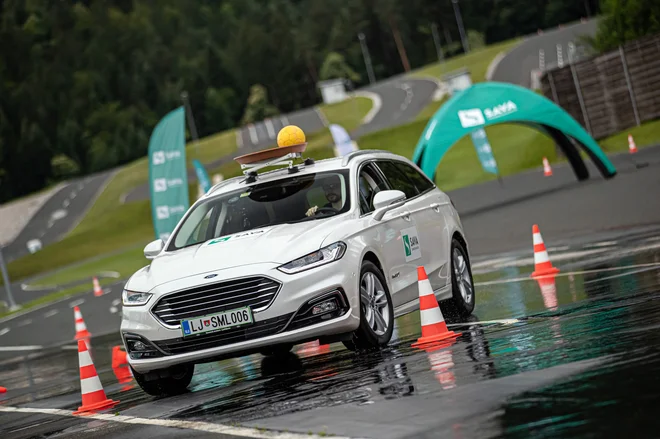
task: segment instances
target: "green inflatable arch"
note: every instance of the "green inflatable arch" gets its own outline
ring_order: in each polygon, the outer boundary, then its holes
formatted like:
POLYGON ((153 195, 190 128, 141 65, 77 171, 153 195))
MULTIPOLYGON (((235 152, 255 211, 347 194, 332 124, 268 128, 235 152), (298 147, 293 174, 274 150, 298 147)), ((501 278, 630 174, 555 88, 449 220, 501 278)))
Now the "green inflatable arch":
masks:
POLYGON ((476 84, 455 94, 443 105, 429 121, 415 149, 413 160, 423 171, 426 175, 434 179, 438 165, 448 150, 461 138, 476 129, 500 123, 517 123, 532 127, 547 134, 555 141, 569 161, 578 179, 583 180, 589 178, 589 172, 575 144, 579 145, 588 155, 605 178, 610 178, 616 175, 616 169, 593 138, 582 128, 580 124, 561 108, 546 98, 519 86, 495 82, 485 82, 476 84))

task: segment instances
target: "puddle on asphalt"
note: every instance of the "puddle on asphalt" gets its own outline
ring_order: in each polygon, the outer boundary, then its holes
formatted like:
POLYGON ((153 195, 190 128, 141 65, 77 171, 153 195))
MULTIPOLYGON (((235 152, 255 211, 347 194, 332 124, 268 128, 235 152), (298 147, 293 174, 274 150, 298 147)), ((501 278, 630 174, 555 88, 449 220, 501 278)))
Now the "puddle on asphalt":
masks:
MULTIPOLYGON (((323 346, 313 343, 297 346, 295 352, 283 359, 267 358, 256 355, 197 366, 191 389, 195 402, 189 404, 190 395, 181 395, 181 410, 175 418, 239 423, 322 407, 351 404, 368 405, 391 399, 423 397, 451 398, 452 392, 474 383, 586 359, 612 355, 614 359, 604 366, 577 376, 570 381, 519 396, 508 403, 498 421, 502 431, 509 435, 527 436, 529 430, 560 437, 568 431, 600 431, 598 425, 609 425, 633 412, 636 403, 647 407, 624 423, 634 432, 631 421, 638 418, 640 425, 653 423, 652 397, 660 393, 660 336, 657 331, 660 312, 660 250, 654 248, 635 255, 631 247, 620 246, 611 251, 612 257, 599 253, 597 258, 567 259, 557 264, 563 273, 550 281, 539 282, 528 278, 533 267, 501 261, 498 270, 475 275, 475 283, 485 283, 495 280, 524 280, 481 285, 477 290, 477 308, 468 321, 456 322, 447 317, 448 323, 461 323, 451 328, 462 333, 453 345, 420 351, 409 347, 420 335, 419 312, 397 318, 392 344, 381 351, 356 355, 337 345, 323 346), (481 325, 476 322, 520 318, 517 323, 481 325)), ((60 408, 75 408, 79 402, 79 382, 76 350, 60 350, 44 357, 0 365, 0 383, 11 383, 12 392, 0 397, 0 404, 34 404, 37 400, 61 401, 60 408)), ((118 411, 154 400, 135 387, 128 389, 119 383, 111 367, 111 350, 119 341, 117 336, 92 340, 92 352, 97 369, 110 397, 122 400, 118 411)))

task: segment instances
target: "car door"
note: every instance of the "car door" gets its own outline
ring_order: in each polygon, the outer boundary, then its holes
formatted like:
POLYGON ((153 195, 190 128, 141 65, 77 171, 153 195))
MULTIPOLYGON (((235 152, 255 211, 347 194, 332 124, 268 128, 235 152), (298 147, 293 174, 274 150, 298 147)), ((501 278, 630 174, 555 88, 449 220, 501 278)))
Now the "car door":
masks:
POLYGON ((446 210, 450 208, 450 201, 443 193, 438 190, 430 180, 412 165, 403 161, 394 161, 395 166, 410 180, 417 190, 419 199, 418 203, 420 207, 417 211, 416 221, 422 243, 428 244, 423 247, 423 258, 429 279, 434 290, 436 291, 450 284, 450 270, 449 261, 450 239, 445 217, 446 210))
POLYGON ((358 197, 361 214, 365 221, 364 238, 367 242, 379 248, 383 266, 383 274, 387 279, 390 288, 393 304, 396 307, 406 302, 411 290, 416 290, 415 265, 408 262, 403 244, 401 240, 401 232, 414 227, 413 220, 405 205, 387 212, 379 222, 370 217, 374 210, 373 199, 376 193, 390 188, 378 169, 370 163, 365 163, 358 172, 358 197))
POLYGON ((427 266, 425 258, 427 244, 420 233, 423 229, 421 221, 426 221, 422 212, 429 207, 420 197, 415 185, 397 168, 392 160, 376 160, 376 164, 386 180, 391 189, 400 190, 406 195, 406 203, 398 209, 401 215, 406 221, 403 227, 399 229, 397 238, 400 242, 400 250, 403 250, 403 255, 402 267, 400 271, 401 283, 404 284, 401 295, 402 303, 407 303, 418 298, 417 280, 417 266, 427 266))

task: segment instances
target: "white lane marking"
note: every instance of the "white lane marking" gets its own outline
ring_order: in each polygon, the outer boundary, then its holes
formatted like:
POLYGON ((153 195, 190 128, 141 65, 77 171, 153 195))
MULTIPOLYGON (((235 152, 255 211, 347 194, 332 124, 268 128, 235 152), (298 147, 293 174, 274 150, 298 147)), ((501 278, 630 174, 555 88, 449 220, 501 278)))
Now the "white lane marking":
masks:
POLYGON ((47 228, 51 228, 53 224, 52 221, 49 221, 47 225, 47 228))
POLYGON ((76 306, 79 306, 85 303, 85 299, 77 299, 79 300, 75 300, 69 303, 69 307, 72 308, 76 306))
POLYGON ((493 60, 492 60, 487 69, 486 76, 486 80, 490 81, 496 69, 507 53, 503 51, 504 52, 499 52, 493 60))
POLYGON ((275 135, 273 124, 271 119, 267 119, 265 122, 266 128, 268 133, 268 137, 271 139, 272 139, 276 136, 275 135))
MULTIPOLYGON (((155 419, 134 417, 132 416, 108 414, 90 414, 82 416, 74 415, 71 411, 59 409, 35 408, 4 406, 0 406, 0 412, 29 413, 33 413, 90 419, 128 424, 153 425, 157 426, 191 430, 241 437, 253 438, 286 439, 317 439, 324 436, 313 434, 305 434, 271 431, 261 429, 246 427, 236 427, 227 425, 197 421, 191 421, 167 419, 155 419)), ((333 435, 333 439, 349 439, 347 438, 333 435)))
POLYGON ((379 94, 371 92, 365 91, 354 92, 354 96, 370 99, 372 102, 372 107, 362 120, 362 124, 370 123, 380 110, 382 106, 382 100, 379 94))
POLYGON ((118 278, 121 276, 119 272, 113 271, 104 271, 98 273, 99 276, 106 277, 118 278))
POLYGON ((498 320, 478 321, 474 322, 456 323, 451 324, 447 324, 448 327, 469 326, 473 325, 496 324, 512 324, 521 322, 521 319, 500 319, 498 320))
POLYGON ((45 234, 44 230, 43 232, 42 230, 40 233, 40 238, 44 236, 45 234))
POLYGON ((70 203, 69 199, 65 199, 63 202, 63 207, 66 208, 68 207, 70 203))
POLYGON ((8 333, 9 331, 10 333, 10 329, 8 328, 4 328, 0 330, 0 336, 2 336, 8 333))
POLYGON ((121 299, 116 299, 114 300, 113 300, 111 304, 113 305, 111 306, 119 306, 120 302, 121 304, 121 299))
MULTIPOLYGON (((660 263, 648 263, 646 264, 641 264, 626 266, 589 270, 560 273, 555 274, 554 277, 560 277, 574 275, 578 275, 596 273, 612 271, 634 269, 646 267, 647 269, 660 268, 660 263)), ((475 282, 474 286, 482 286, 502 284, 512 283, 524 281, 536 280, 530 276, 528 277, 523 277, 482 282, 475 282)), ((633 272, 623 274, 630 274, 637 271, 631 271, 633 272)))
POLYGON ((289 123, 288 119, 286 115, 282 115, 280 118, 280 120, 283 126, 285 126, 289 124, 289 123))
POLYGON ((616 241, 602 241, 604 242, 599 242, 591 244, 585 245, 585 248, 587 248, 594 247, 592 248, 605 247, 614 246, 618 244, 618 242, 616 241))
POLYGON ((29 325, 32 323, 32 319, 27 319, 23 320, 17 324, 17 327, 21 327, 29 325))
POLYGON ((256 145, 258 142, 258 138, 255 126, 253 125, 255 124, 249 124, 248 127, 248 129, 251 141, 253 145, 256 145))
POLYGON ((318 106, 315 106, 314 109, 316 113, 321 121, 324 127, 328 127, 329 126, 329 122, 327 119, 325 115, 318 106))
POLYGON ((44 318, 48 318, 53 316, 59 313, 59 310, 55 309, 49 311, 43 314, 44 318))
POLYGON ((78 184, 78 189, 79 191, 83 189, 83 184, 81 183, 78 184))
POLYGON ((27 345, 25 346, 0 346, 0 352, 6 352, 23 351, 38 350, 43 349, 43 346, 37 345, 27 345))
POLYGON ((118 312, 118 308, 115 306, 111 306, 109 309, 110 313, 112 314, 116 314, 118 312))
POLYGON ((236 130, 236 138, 237 148, 239 148, 239 149, 243 147, 242 130, 236 130))
POLYGON ((51 219, 52 221, 56 221, 63 218, 67 216, 67 210, 63 209, 58 209, 51 214, 51 219))
POLYGON ((70 195, 70 198, 73 199, 76 197, 77 193, 74 191, 72 191, 70 195))

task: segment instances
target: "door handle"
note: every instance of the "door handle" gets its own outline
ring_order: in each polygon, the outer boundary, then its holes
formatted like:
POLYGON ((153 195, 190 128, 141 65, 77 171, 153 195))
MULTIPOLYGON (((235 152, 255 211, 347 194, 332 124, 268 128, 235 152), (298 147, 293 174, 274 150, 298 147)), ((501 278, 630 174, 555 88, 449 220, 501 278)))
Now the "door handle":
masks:
POLYGON ((409 211, 405 211, 399 216, 402 218, 407 221, 411 221, 411 216, 409 211))
POLYGON ((432 203, 430 206, 436 213, 440 213, 440 204, 436 203, 432 203))

